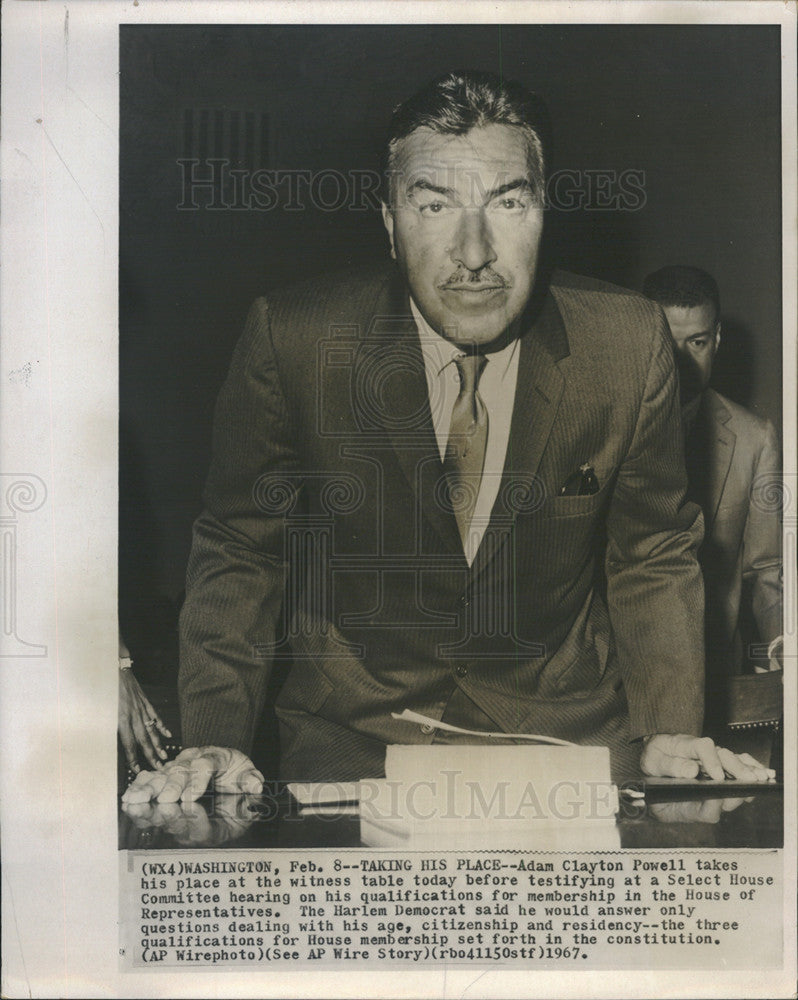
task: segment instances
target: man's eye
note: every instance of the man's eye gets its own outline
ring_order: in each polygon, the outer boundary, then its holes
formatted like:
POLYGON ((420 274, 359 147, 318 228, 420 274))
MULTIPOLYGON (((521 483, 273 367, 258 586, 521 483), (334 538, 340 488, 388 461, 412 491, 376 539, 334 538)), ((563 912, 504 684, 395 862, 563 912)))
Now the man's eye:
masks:
POLYGON ((449 207, 446 202, 438 200, 436 201, 428 202, 419 206, 419 210, 422 214, 433 215, 440 215, 449 207))
POLYGON ((494 209, 504 212, 519 212, 524 210, 526 206, 522 199, 516 196, 509 196, 496 199, 493 205, 494 209))
POLYGON ((707 346, 708 342, 706 339, 700 339, 698 340, 694 340, 690 342, 691 348, 701 350, 707 346))

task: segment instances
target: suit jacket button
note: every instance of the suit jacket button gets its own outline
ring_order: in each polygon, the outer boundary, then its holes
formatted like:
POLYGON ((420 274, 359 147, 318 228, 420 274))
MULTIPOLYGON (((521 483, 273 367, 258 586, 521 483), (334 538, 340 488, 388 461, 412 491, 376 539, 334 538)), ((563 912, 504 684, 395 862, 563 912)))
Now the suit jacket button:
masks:
POLYGON ((458 665, 455 669, 455 675, 459 678, 465 678, 468 673, 468 668, 463 665, 458 665))
POLYGON ((423 724, 420 728, 421 733, 425 735, 429 735, 433 733, 435 729, 432 725, 428 724, 423 724))

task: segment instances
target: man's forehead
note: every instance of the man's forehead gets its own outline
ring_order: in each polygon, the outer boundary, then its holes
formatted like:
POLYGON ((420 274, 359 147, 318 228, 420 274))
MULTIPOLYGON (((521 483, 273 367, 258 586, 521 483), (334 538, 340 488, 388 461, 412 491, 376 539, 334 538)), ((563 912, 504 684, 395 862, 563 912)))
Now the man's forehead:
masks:
POLYGON ((438 133, 427 127, 421 127, 395 143, 392 166, 399 174, 452 175, 472 173, 478 171, 526 176, 529 171, 529 141, 521 130, 512 126, 493 124, 474 128, 462 135, 451 135, 438 133))
POLYGON ((718 321, 713 304, 708 302, 695 306, 667 306, 663 307, 672 335, 677 341, 683 341, 691 337, 715 333, 718 321))

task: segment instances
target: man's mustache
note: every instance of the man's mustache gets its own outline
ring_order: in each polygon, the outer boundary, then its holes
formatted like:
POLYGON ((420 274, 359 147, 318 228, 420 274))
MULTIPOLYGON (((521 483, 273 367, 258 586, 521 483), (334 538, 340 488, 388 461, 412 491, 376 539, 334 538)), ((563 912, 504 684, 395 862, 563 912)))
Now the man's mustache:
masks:
POLYGON ((475 288, 498 287, 505 288, 509 287, 509 282, 499 273, 489 268, 476 272, 471 272, 459 270, 438 285, 441 289, 452 290, 460 288, 475 288))

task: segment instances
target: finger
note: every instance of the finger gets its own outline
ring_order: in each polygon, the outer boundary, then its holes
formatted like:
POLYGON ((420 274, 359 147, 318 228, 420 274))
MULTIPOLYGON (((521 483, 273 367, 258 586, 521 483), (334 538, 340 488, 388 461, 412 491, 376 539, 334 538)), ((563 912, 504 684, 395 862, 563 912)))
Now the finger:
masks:
POLYGON ((688 820, 682 813, 681 808, 686 804, 682 803, 670 803, 667 802, 663 803, 651 803, 648 810, 650 815, 659 821, 664 823, 686 821, 688 820))
POLYGON ((241 837, 252 824, 251 816, 244 819, 238 816, 214 815, 211 825, 212 843, 208 846, 218 846, 241 837))
POLYGON ((137 775, 141 769, 137 757, 137 747, 131 731, 126 723, 124 730, 120 731, 120 740, 122 744, 128 767, 137 775))
POLYGON ((153 754, 157 755, 155 759, 164 760, 168 757, 161 744, 160 737, 157 731, 157 717, 147 699, 142 694, 137 704, 137 714, 134 718, 134 726, 143 750, 151 763, 153 754))
POLYGON ((261 772, 253 767, 250 767, 242 772, 238 779, 238 786, 241 792, 253 794, 260 794, 263 789, 265 779, 261 772))
POLYGON ((214 811, 213 809, 214 820, 220 821, 226 824, 230 824, 235 822, 238 816, 239 811, 246 810, 246 804, 242 797, 235 795, 221 795, 214 802, 214 811))
POLYGON ((200 798, 205 792, 214 775, 215 771, 212 761, 202 755, 193 760, 189 770, 187 782, 181 796, 183 802, 193 802, 200 798))
POLYGON ((171 803, 176 802, 182 799, 185 790, 189 785, 192 774, 192 765, 173 761, 163 767, 161 772, 166 776, 166 780, 158 797, 158 802, 171 803))
POLYGON ((153 752, 157 755, 160 767, 168 758, 168 754, 161 744, 160 739, 155 732, 154 728, 148 728, 148 734, 153 752))
POLYGON ((735 798, 725 798, 721 800, 721 807, 724 812, 729 812, 738 808, 743 802, 742 798, 737 797, 735 798))
POLYGON ((215 771, 214 791, 222 793, 239 794, 243 791, 259 792, 262 787, 263 777, 261 773, 255 769, 248 757, 240 753, 233 752, 225 749, 208 747, 203 750, 203 754, 213 766, 215 771))
POLYGON ((768 781, 775 780, 776 774, 775 769, 768 767, 748 753, 743 753, 736 756, 757 773, 761 773, 765 776, 757 780, 768 781))
POLYGON ((699 804, 699 808, 695 818, 697 821, 712 824, 718 824, 721 814, 723 808, 721 799, 707 799, 699 804))
POLYGON ((156 770, 163 766, 156 753, 153 747, 149 731, 145 726, 143 718, 139 715, 135 715, 133 719, 133 729, 137 742, 142 753, 152 768, 156 770))
MULTIPOLYGON (((153 722, 156 729, 166 738, 171 738, 172 734, 165 726, 161 718, 147 697, 142 693, 141 697, 145 712, 149 720, 153 722)), ((152 736, 157 736, 154 732, 152 736)), ((160 741, 158 745, 160 749, 160 741)))
POLYGON ((264 778, 261 772, 254 767, 247 757, 242 756, 236 764, 226 770, 222 777, 217 777, 214 787, 216 791, 237 794, 243 792, 255 794, 259 794, 263 787, 264 778))
POLYGON ((697 776, 699 770, 699 766, 696 760, 664 752, 657 745, 649 744, 641 756, 641 767, 646 775, 679 778, 693 778, 697 776))
POLYGON ((693 823, 703 821, 702 814, 702 803, 694 800, 684 802, 660 803, 652 803, 649 807, 649 814, 660 822, 667 823, 693 823))
POLYGON ((725 780, 725 771, 714 742, 708 737, 692 739, 693 755, 699 761, 701 770, 712 780, 725 780))
POLYGON ((159 716, 156 713, 154 716, 156 723, 156 727, 165 738, 172 738, 172 733, 165 725, 159 716))
POLYGON ((718 754, 723 764, 723 769, 730 778, 735 778, 739 781, 767 781, 765 769, 750 756, 748 758, 752 763, 752 767, 740 756, 724 747, 718 747, 718 754), (757 774, 763 775, 758 779, 757 774))
POLYGON ((153 812, 151 803, 122 803, 122 811, 129 817, 136 829, 143 830, 150 830, 156 825, 152 820, 153 812))
POLYGON ((179 802, 159 802, 158 806, 164 819, 164 825, 168 827, 177 817, 183 815, 183 808, 179 802))
POLYGON ((168 755, 162 746, 159 734, 156 731, 156 724, 155 720, 150 718, 144 724, 148 745, 152 748, 152 752, 156 754, 161 761, 165 761, 168 755))
POLYGON ((768 770, 750 755, 738 755, 725 748, 719 748, 718 754, 726 773, 733 778, 744 781, 761 783, 768 781, 768 770))
POLYGON ((160 770, 163 766, 163 762, 160 754, 158 754, 149 737, 149 732, 145 731, 139 742, 141 752, 154 770, 160 770))
POLYGON ((195 801, 184 803, 183 809, 187 822, 181 836, 181 841, 186 844, 207 844, 211 838, 212 826, 208 813, 202 804, 195 801))
POLYGON ((670 757, 665 764, 666 769, 663 773, 667 776, 686 779, 691 779, 698 776, 700 768, 696 760, 684 757, 670 757))
POLYGON ((122 796, 122 801, 126 803, 144 803, 156 798, 165 784, 166 776, 161 772, 141 771, 122 796))
POLYGON ((157 795, 157 784, 153 780, 156 776, 155 772, 147 771, 140 771, 123 794, 122 798, 122 802, 128 804, 138 804, 147 803, 157 795))
POLYGON ((167 819, 164 805, 156 801, 151 803, 150 827, 160 829, 165 828, 167 824, 167 819))
POLYGON ((158 804, 161 812, 163 828, 171 835, 181 834, 186 822, 181 802, 167 802, 158 804))
POLYGON ((162 746, 160 736, 156 730, 157 724, 155 720, 151 717, 146 716, 142 718, 142 724, 145 734, 146 743, 159 758, 165 760, 167 755, 162 746))
POLYGON ((684 734, 657 734, 651 738, 649 745, 656 748, 666 756, 691 758, 693 756, 692 751, 692 744, 695 738, 684 734))

